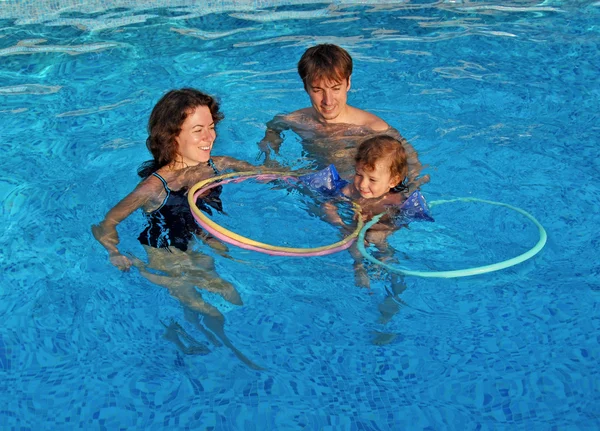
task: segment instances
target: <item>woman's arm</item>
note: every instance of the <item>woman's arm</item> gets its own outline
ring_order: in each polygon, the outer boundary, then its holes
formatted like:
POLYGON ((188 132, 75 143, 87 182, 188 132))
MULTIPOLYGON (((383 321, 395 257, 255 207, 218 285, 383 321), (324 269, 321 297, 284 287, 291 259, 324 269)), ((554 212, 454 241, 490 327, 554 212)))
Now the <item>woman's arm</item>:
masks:
POLYGON ((162 185, 158 179, 154 177, 150 177, 141 183, 128 195, 107 213, 104 219, 98 224, 92 226, 92 232, 96 240, 101 243, 108 252, 110 262, 122 270, 130 269, 131 261, 120 253, 117 247, 119 239, 116 226, 136 210, 148 204, 152 199, 160 193, 162 185))
POLYGON ((248 162, 241 160, 236 159, 228 156, 218 156, 213 158, 218 169, 221 170, 225 170, 229 169, 236 172, 253 171, 261 170, 260 168, 248 162))

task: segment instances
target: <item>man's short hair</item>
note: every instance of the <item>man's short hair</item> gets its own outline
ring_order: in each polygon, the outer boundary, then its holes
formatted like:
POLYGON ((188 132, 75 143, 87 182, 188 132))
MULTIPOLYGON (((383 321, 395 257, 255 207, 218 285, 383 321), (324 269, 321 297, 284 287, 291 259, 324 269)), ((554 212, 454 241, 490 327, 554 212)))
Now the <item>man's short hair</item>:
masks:
POLYGON ((338 82, 346 80, 351 76, 353 64, 352 59, 348 52, 339 46, 332 44, 320 44, 307 49, 302 56, 298 63, 298 72, 304 84, 305 90, 309 84, 317 80, 326 79, 338 82))

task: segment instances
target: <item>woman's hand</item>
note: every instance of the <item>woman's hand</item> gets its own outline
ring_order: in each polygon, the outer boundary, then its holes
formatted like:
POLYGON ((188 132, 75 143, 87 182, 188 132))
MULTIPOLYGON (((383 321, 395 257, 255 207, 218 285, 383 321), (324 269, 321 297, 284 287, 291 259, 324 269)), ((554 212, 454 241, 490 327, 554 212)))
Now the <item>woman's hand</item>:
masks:
POLYGON ((109 253, 109 259, 112 264, 122 271, 128 271, 132 264, 130 259, 120 253, 116 247, 118 240, 116 236, 116 231, 113 226, 114 235, 111 235, 105 228, 103 223, 92 226, 92 232, 94 237, 106 248, 109 253))
POLYGON ((123 271, 129 271, 132 265, 132 263, 130 259, 123 255, 118 252, 112 252, 114 253, 110 253, 109 258, 110 262, 120 270, 123 271))

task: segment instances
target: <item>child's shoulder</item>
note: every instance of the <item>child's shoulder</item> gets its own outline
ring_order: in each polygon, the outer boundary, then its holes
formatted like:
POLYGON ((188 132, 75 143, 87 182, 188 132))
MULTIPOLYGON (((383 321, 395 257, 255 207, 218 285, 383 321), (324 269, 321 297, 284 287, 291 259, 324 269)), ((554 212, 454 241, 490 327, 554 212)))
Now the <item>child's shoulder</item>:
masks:
POLYGON ((398 205, 398 206, 405 202, 406 201, 407 197, 404 193, 400 192, 388 192, 385 198, 385 204, 394 206, 398 205))

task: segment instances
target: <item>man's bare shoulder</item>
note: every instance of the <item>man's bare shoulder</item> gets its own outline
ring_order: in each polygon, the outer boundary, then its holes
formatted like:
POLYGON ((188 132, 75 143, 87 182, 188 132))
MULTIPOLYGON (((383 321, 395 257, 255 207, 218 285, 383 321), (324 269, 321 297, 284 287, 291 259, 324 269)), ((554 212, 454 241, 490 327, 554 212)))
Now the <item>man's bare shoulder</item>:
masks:
POLYGON ((299 128, 301 129, 318 127, 318 124, 314 118, 314 116, 312 108, 304 108, 285 114, 280 114, 274 117, 267 125, 272 128, 285 129, 289 128, 294 129, 299 128))
POLYGON ((390 127, 386 122, 379 117, 369 112, 356 108, 349 106, 350 110, 350 115, 349 122, 352 124, 366 127, 372 130, 379 132, 388 130, 390 127))
POLYGON ((368 130, 376 132, 382 132, 387 131, 391 128, 384 120, 373 114, 360 109, 348 106, 348 111, 340 123, 324 124, 316 120, 314 114, 314 108, 310 107, 301 109, 285 114, 280 114, 274 117, 267 125, 269 129, 280 131, 290 129, 302 134, 303 131, 322 133, 329 135, 343 126, 345 131, 350 127, 357 127, 363 130, 368 130))
POLYGON ((309 107, 310 108, 305 108, 297 110, 282 116, 286 121, 294 123, 301 123, 314 122, 314 112, 313 108, 309 107))

